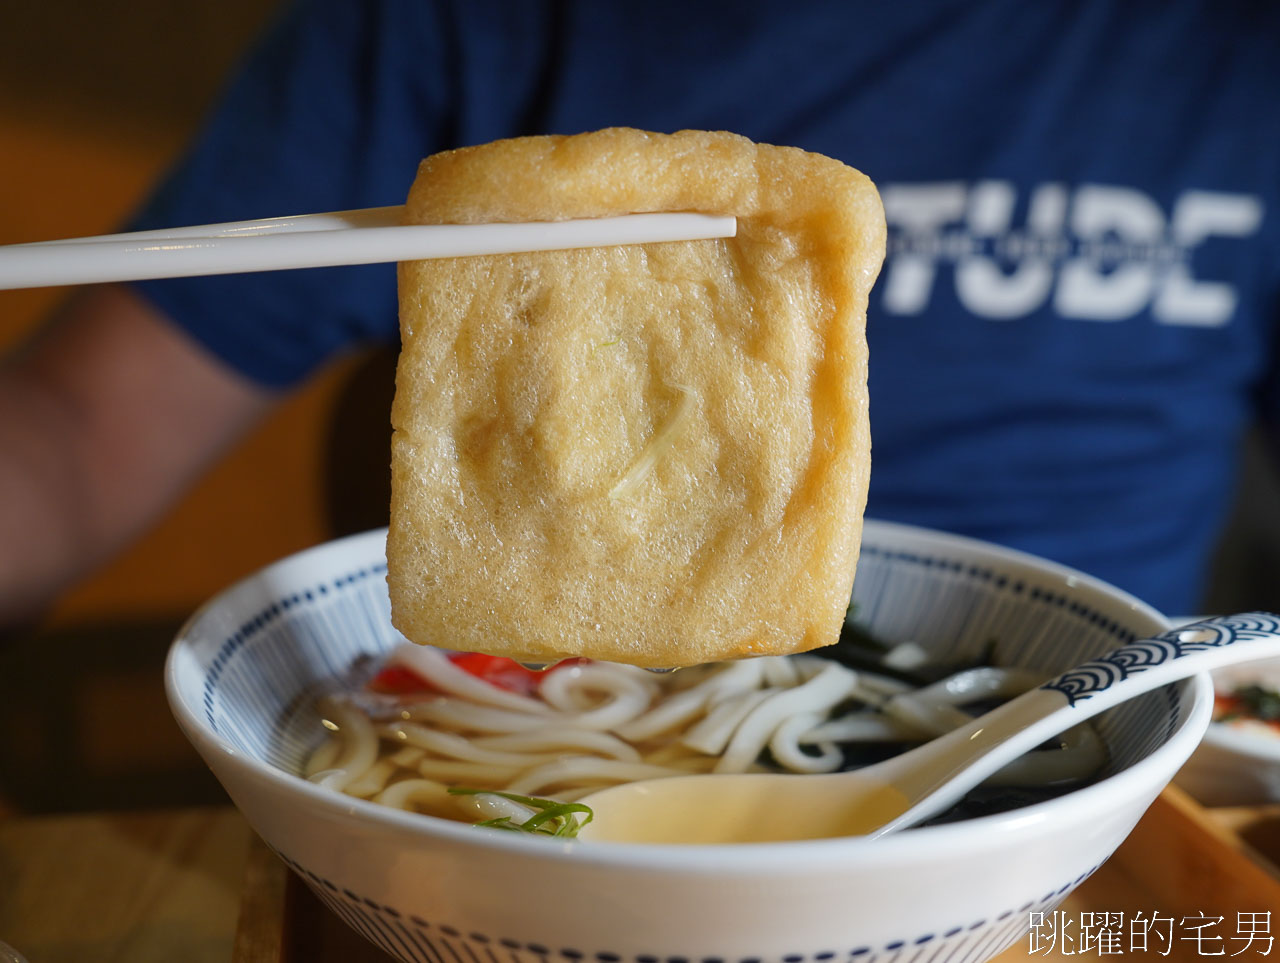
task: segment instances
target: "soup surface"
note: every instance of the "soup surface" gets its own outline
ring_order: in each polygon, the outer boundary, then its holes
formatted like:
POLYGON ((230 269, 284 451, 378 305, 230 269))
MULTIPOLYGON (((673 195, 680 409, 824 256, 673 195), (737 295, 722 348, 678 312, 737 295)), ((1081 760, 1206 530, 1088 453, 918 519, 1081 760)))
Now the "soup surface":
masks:
MULTIPOLYGON (((555 835, 571 835, 589 814, 574 801, 607 784, 695 773, 778 771, 801 774, 839 771, 867 765, 954 728, 978 713, 1043 681, 1030 672, 983 665, 931 666, 921 647, 909 642, 889 648, 853 630, 822 655, 768 657, 707 665, 660 674, 620 664, 574 660, 537 672, 504 658, 404 644, 382 664, 353 667, 363 683, 323 695, 319 707, 328 733, 306 764, 306 778, 349 795, 435 816, 555 835)), ((935 822, 1025 806, 1093 779, 1106 761, 1106 747, 1087 723, 1013 764, 935 822)))

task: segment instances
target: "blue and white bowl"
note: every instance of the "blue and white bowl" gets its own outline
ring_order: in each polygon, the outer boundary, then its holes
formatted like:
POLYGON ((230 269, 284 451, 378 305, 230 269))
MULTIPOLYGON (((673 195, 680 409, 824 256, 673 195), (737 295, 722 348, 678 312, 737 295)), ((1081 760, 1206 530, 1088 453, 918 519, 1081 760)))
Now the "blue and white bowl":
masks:
MULTIPOLYGON (((485 963, 783 963, 986 960, 1026 936, 1033 914, 1047 913, 1106 860, 1196 746, 1209 721, 1212 693, 1205 675, 1148 694, 1099 717, 1111 761, 1104 779, 1061 797, 998 815, 912 830, 875 840, 857 838, 727 846, 662 846, 579 843, 496 832, 381 807, 312 785, 295 774, 321 730, 310 695, 362 654, 382 652, 399 639, 389 620, 381 530, 324 545, 272 565, 215 598, 194 615, 173 644, 165 676, 176 719, 257 832, 333 911, 387 952, 404 961, 458 960, 485 963)), ((1127 641, 1169 628, 1163 616, 1127 594, 1078 572, 983 543, 899 525, 867 522, 855 590, 858 618, 886 640, 915 639, 946 658, 979 653, 994 639, 996 661, 1055 673, 1127 641)))

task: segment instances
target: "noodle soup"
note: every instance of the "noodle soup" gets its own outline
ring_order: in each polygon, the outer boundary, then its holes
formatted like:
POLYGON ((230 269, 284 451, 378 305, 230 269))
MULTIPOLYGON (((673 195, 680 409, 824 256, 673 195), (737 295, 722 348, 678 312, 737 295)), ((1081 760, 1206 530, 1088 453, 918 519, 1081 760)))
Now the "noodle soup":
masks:
MULTIPOLYGON (((305 775, 317 784, 364 799, 435 816, 556 835, 572 835, 587 812, 573 802, 604 785, 687 774, 762 771, 824 773, 866 765, 954 728, 978 713, 1043 681, 1030 671, 979 665, 931 666, 913 642, 887 648, 853 629, 838 644, 818 654, 760 658, 702 666, 661 674, 614 663, 570 661, 538 673, 503 658, 401 644, 361 687, 324 696, 318 708, 330 733, 307 762, 305 775)), ((1086 723, 1003 770, 939 821, 1013 808, 1077 787, 1101 771, 1107 752, 1093 727, 1086 723)))
MULTIPOLYGON (((545 963, 549 958, 595 960, 821 960, 831 956, 905 962, 923 955, 935 963, 989 958, 1026 935, 1026 911, 1047 913, 1108 858, 1198 743, 1210 716, 1211 688, 1202 676, 1153 692, 1095 717, 1109 759, 1090 784, 1024 809, 881 837, 738 846, 658 846, 560 843, 390 808, 323 788, 299 775, 324 734, 315 708, 318 693, 340 689, 352 701, 400 640, 388 622, 383 560, 385 532, 377 531, 317 548, 269 567, 203 606, 176 639, 166 667, 166 686, 175 716, 255 831, 334 912, 399 960, 486 960, 495 955, 511 963, 545 963)), ((855 594, 858 621, 883 640, 920 640, 932 663, 959 668, 986 663, 1057 673, 1134 638, 1157 634, 1169 627, 1161 615, 1120 590, 1042 560, 947 535, 874 522, 865 531, 855 594)), ((686 688, 694 676, 683 671, 656 681, 686 688)), ((892 660, 913 662, 908 649, 892 660)))

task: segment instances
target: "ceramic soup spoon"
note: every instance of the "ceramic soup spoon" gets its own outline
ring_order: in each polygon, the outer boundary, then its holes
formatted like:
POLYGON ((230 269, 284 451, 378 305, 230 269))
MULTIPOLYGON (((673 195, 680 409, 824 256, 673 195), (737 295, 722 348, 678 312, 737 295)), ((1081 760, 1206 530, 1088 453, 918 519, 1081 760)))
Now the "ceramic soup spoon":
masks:
POLYGON ((578 834, 581 839, 649 843, 719 843, 775 841, 860 835, 876 837, 914 825, 941 812, 1006 764, 1069 728, 1123 702, 1160 686, 1229 664, 1280 656, 1280 617, 1266 612, 1210 618, 1123 646, 1061 674, 959 728, 891 759, 854 771, 814 775, 759 773, 682 776, 618 785, 581 798, 594 815, 578 834))

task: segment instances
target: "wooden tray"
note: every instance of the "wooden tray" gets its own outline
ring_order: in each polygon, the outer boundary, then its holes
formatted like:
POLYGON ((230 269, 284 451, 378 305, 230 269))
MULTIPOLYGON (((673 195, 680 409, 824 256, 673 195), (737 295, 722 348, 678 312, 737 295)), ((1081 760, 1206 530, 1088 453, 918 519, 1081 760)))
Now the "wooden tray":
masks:
MULTIPOLYGON (((1163 793, 1114 856, 1019 944, 997 957, 996 962, 1122 957, 1133 963, 1204 960, 1214 956, 1251 963, 1271 954, 1271 937, 1280 935, 1280 805, 1206 811, 1174 786, 1163 793), (1104 913, 1117 937, 1099 949, 1096 941, 1082 943, 1081 930, 1102 922, 1104 913), (1152 921, 1143 950, 1135 918, 1152 921)), ((261 842, 255 839, 249 858, 232 963, 391 963, 392 958, 364 940, 318 901, 261 842)))
POLYGON ((1280 934, 1280 807, 1205 810, 1175 785, 1165 790, 1109 861, 1067 898, 1043 928, 996 958, 997 963, 1044 960, 1128 958, 1129 963, 1197 960, 1202 963, 1215 956, 1237 961, 1255 961, 1275 950, 1269 938, 1280 934), (1104 913, 1119 914, 1118 939, 1102 953, 1095 944, 1081 950, 1081 926, 1094 923, 1104 913), (1135 913, 1148 921, 1158 916, 1160 924, 1147 931, 1146 948, 1142 949, 1142 930, 1135 926, 1135 913), (1055 926, 1068 936, 1065 944, 1053 944, 1055 926))

